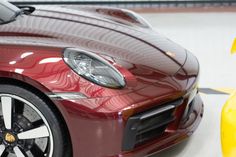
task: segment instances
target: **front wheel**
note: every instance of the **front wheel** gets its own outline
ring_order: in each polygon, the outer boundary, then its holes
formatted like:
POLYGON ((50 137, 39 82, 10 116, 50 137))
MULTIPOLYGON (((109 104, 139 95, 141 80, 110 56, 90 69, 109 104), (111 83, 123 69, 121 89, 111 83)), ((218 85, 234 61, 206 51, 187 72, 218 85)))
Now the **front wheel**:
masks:
POLYGON ((59 120, 53 110, 39 97, 33 93, 23 88, 11 85, 0 85, 0 156, 3 157, 64 157, 69 154, 64 154, 68 144, 67 140, 63 137, 64 131, 59 120))

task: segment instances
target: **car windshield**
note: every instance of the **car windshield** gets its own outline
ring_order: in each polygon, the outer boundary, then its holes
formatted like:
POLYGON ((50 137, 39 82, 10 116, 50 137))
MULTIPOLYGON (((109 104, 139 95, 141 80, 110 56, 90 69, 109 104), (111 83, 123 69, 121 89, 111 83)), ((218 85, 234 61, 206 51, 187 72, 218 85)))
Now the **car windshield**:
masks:
POLYGON ((0 3, 0 24, 3 24, 8 23, 14 21, 20 14, 21 16, 22 10, 10 3, 4 0, 1 0, 0 3))

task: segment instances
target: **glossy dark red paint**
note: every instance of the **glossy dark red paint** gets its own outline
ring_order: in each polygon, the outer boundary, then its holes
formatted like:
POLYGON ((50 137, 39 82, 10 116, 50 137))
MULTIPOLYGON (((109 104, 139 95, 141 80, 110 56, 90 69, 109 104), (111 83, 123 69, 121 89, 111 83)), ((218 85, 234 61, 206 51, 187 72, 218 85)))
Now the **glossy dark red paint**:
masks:
POLYGON ((0 26, 0 79, 5 78, 18 80, 26 83, 36 88, 47 95, 57 93, 81 93, 88 98, 65 100, 52 99, 52 100, 63 116, 67 124, 68 129, 71 136, 74 157, 134 156, 141 157, 159 151, 179 142, 191 134, 196 128, 201 120, 203 108, 201 99, 198 94, 195 97, 194 109, 191 117, 186 122, 182 118, 185 108, 191 96, 195 91, 197 87, 199 68, 197 60, 191 53, 155 32, 143 21, 137 21, 132 14, 118 9, 100 8, 82 8, 78 11, 61 8, 37 8, 33 14, 26 16, 20 17, 14 22, 0 26), (182 97, 184 98, 184 103, 175 110, 176 119, 168 128, 162 137, 138 147, 134 150, 130 152, 123 152, 121 148, 124 129, 127 119, 132 115, 146 110, 153 107, 176 99, 182 97), (78 48, 90 51, 99 55, 107 60, 112 64, 124 75, 126 82, 126 86, 121 90, 105 88, 92 83, 80 77, 69 68, 63 61, 63 50, 68 47, 78 48))

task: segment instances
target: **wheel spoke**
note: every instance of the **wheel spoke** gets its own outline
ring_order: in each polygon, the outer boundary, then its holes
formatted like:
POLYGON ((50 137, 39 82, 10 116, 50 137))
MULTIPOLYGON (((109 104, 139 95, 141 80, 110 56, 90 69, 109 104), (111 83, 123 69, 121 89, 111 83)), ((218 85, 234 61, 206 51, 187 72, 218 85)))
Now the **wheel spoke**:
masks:
POLYGON ((19 139, 34 139, 38 138, 49 137, 49 132, 46 126, 43 126, 30 130, 20 133, 17 135, 19 139))
POLYGON ((11 130, 12 126, 12 99, 11 97, 7 97, 3 96, 2 98, 1 96, 2 110, 2 111, 4 122, 6 129, 7 129, 11 130))
POLYGON ((27 157, 27 155, 25 155, 25 154, 17 145, 15 148, 14 146, 14 151, 16 156, 19 157, 27 157))
POLYGON ((5 150, 5 146, 4 145, 0 145, 0 157, 4 152, 5 150))

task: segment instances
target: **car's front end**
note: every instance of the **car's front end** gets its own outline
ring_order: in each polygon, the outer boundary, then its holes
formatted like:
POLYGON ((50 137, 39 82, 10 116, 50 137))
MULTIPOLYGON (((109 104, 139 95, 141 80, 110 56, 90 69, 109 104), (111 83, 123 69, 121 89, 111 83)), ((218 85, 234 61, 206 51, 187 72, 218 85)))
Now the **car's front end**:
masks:
MULTIPOLYGON (((54 102, 61 104, 73 117, 69 117, 70 124, 69 125, 72 136, 72 142, 74 144, 74 153, 79 156, 83 155, 88 156, 139 156, 141 157, 151 155, 176 144, 182 141, 193 133, 198 126, 202 118, 203 112, 203 103, 199 95, 197 85, 199 68, 195 57, 190 54, 187 59, 181 70, 171 77, 162 77, 162 80, 154 80, 158 75, 146 67, 143 69, 135 65, 136 69, 131 69, 128 76, 126 70, 120 71, 125 80, 126 86, 122 89, 114 89, 104 88, 93 83, 92 84, 83 79, 79 78, 77 74, 72 70, 68 68, 63 77, 70 77, 57 83, 61 85, 70 82, 69 84, 79 84, 78 87, 82 87, 80 93, 76 92, 60 93, 60 92, 50 95, 54 102), (86 150, 89 146, 89 151, 86 150)), ((119 64, 120 69, 126 65, 119 64)), ((69 88, 63 85, 62 89, 69 88)))
POLYGON ((68 133, 68 138, 71 142, 74 157, 87 157, 138 156, 142 157, 150 155, 180 142, 194 132, 201 120, 203 112, 203 104, 198 92, 199 66, 197 59, 189 52, 156 32, 140 17, 133 13, 125 10, 105 8, 82 8, 78 11, 61 8, 49 8, 39 7, 29 15, 25 15, 13 22, 0 27, 0 50, 1 54, 0 63, 0 81, 7 82, 15 81, 19 85, 28 86, 48 99, 58 112, 68 133))
POLYGON ((149 88, 125 95, 107 97, 81 100, 57 100, 57 103, 64 105, 70 114, 73 114, 73 118, 70 118, 70 127, 74 149, 74 156, 95 156, 93 155, 102 156, 139 156, 141 157, 150 155, 172 146, 182 141, 191 135, 198 126, 202 118, 203 110, 203 104, 200 96, 193 91, 186 95, 175 99, 172 97, 166 97, 162 100, 154 96, 149 88), (146 99, 140 100, 140 94, 145 95, 146 99), (188 101, 191 94, 195 97, 190 102, 188 101), (128 106, 124 108, 123 106, 128 106))

